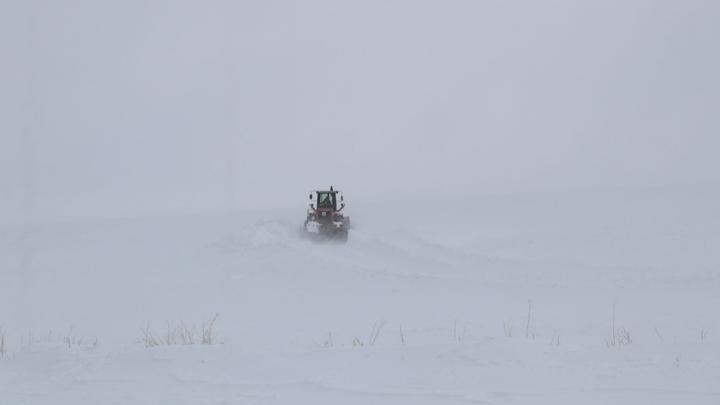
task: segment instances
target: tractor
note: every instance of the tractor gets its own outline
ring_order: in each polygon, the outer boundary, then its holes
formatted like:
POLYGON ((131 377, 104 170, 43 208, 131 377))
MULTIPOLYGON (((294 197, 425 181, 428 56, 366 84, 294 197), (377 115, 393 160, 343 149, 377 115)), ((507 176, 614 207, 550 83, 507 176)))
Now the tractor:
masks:
POLYGON ((335 191, 331 185, 330 190, 318 190, 309 194, 310 203, 306 219, 304 225, 304 234, 313 240, 320 241, 326 240, 331 241, 346 242, 348 238, 348 231, 350 227, 350 218, 342 213, 345 206, 344 199, 341 192, 336 189, 335 191))

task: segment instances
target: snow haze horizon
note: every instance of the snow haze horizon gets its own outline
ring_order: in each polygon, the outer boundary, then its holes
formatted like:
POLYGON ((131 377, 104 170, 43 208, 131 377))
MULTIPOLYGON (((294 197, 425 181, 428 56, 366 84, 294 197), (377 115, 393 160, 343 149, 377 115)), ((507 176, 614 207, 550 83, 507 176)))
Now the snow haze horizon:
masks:
POLYGON ((0 5, 3 92, 0 149, 0 219, 14 223, 24 215, 40 220, 253 209, 261 207, 303 207, 306 190, 334 185, 356 199, 378 201, 461 192, 471 194, 696 184, 716 186, 720 180, 719 148, 720 56, 716 51, 720 5, 710 1, 667 1, 539 2, 523 1, 203 2, 130 1, 115 3, 84 1, 9 1, 0 5))

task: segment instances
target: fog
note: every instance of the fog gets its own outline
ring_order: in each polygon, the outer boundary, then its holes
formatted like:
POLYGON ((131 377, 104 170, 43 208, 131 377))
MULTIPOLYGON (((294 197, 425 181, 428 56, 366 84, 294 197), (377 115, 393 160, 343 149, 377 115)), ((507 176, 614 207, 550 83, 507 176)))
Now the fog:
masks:
POLYGON ((566 190, 694 184, 713 185, 719 182, 720 72, 719 36, 720 4, 714 1, 304 1, 124 1, 120 2, 3 0, 0 4, 0 112, 0 220, 6 222, 238 210, 254 208, 303 206, 307 190, 334 184, 356 199, 414 198, 445 193, 461 195, 559 189, 566 190))
POLYGON ((715 213, 720 205, 720 3, 716 0, 254 0, 0 0, 0 404, 52 405, 139 404, 459 404, 474 403, 631 404, 720 404, 720 357, 720 217, 715 213), (345 207, 308 200, 308 191, 333 185, 344 192, 345 207))

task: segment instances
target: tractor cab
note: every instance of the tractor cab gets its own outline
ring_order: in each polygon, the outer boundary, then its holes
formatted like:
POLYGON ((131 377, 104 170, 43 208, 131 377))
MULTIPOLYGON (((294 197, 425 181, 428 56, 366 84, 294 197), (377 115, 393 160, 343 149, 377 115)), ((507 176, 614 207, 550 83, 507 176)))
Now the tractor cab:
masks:
MULTIPOLYGON (((317 221, 324 223, 342 221, 342 215, 340 212, 344 207, 344 203, 341 202, 340 208, 339 210, 337 201, 339 193, 332 190, 330 191, 316 191, 316 204, 313 209, 313 203, 311 207, 314 211, 317 221)), ((342 196, 340 196, 341 201, 342 201, 342 196)))
POLYGON ((317 208, 326 208, 334 210, 337 208, 337 195, 335 192, 323 191, 317 191, 317 208))
POLYGON ((310 206, 313 210, 317 210, 333 212, 339 212, 345 207, 344 199, 340 191, 336 191, 331 188, 329 191, 319 190, 309 195, 311 202, 310 206), (338 197, 340 200, 340 208, 338 208, 338 197))

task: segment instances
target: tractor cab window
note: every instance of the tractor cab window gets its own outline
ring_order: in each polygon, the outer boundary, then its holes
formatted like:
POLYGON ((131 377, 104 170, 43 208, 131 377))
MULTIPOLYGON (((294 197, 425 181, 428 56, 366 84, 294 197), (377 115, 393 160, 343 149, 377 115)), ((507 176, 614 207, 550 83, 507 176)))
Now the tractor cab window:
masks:
POLYGON ((334 195, 330 193, 325 192, 321 192, 319 193, 318 194, 318 207, 333 207, 335 206, 334 199, 334 195))

